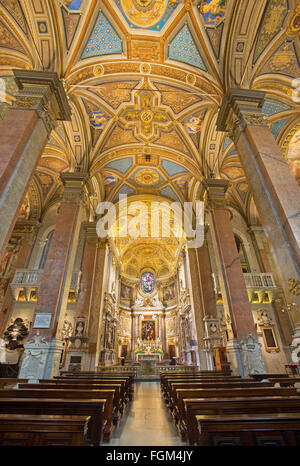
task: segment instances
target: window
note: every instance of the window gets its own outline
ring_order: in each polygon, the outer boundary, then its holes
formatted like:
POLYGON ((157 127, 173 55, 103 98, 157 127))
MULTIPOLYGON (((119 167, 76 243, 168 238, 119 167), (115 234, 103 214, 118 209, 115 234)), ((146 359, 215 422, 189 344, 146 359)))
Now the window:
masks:
POLYGON ((144 272, 141 279, 142 285, 142 291, 147 294, 151 294, 154 290, 154 277, 152 273, 150 272, 144 272))
POLYGON ((277 340, 274 329, 271 327, 261 327, 261 328, 263 335, 263 339, 265 347, 268 352, 274 351, 278 352, 279 351, 279 347, 277 341, 277 340))

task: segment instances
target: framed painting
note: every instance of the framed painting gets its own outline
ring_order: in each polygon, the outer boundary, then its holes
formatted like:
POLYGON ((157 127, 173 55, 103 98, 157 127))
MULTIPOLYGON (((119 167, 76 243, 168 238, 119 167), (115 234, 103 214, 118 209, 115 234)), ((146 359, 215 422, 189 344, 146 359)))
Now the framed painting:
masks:
POLYGON ((174 300, 176 296, 175 283, 171 283, 173 284, 167 286, 163 288, 163 300, 165 301, 169 301, 174 300))
POLYGON ((128 301, 132 300, 132 288, 122 283, 121 286, 120 293, 120 297, 121 299, 130 300, 128 301))
POLYGON ((155 320, 142 320, 141 323, 141 340, 144 341, 155 341, 156 339, 156 324, 155 320))

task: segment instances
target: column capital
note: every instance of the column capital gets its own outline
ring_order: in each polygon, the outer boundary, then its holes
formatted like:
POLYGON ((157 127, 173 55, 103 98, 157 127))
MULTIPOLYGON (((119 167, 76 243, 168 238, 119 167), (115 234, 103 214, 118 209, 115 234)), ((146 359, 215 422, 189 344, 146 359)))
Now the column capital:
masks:
POLYGON ((262 109, 265 99, 265 92, 252 90, 240 89, 230 89, 224 97, 220 109, 217 121, 217 130, 230 133, 231 138, 235 141, 239 133, 246 125, 264 125, 268 122, 262 111, 262 109))
POLYGON ((56 125, 56 120, 71 121, 71 111, 62 81, 58 77, 57 73, 52 73, 36 71, 22 70, 13 70, 16 83, 19 89, 18 94, 12 108, 27 110, 36 110, 43 121, 49 134, 56 125))
POLYGON ((226 208, 226 193, 229 186, 229 181, 224 179, 219 179, 209 178, 204 180, 203 178, 202 183, 206 191, 207 199, 208 203, 211 208, 226 208))
POLYGON ((99 238, 96 230, 97 222, 84 222, 83 224, 83 228, 85 235, 85 240, 87 244, 95 245, 95 247, 98 243, 99 238))
POLYGON ((65 173, 61 173, 60 176, 62 182, 64 186, 64 190, 62 202, 79 202, 84 197, 85 189, 86 184, 90 176, 86 173, 76 172, 67 172, 65 173))

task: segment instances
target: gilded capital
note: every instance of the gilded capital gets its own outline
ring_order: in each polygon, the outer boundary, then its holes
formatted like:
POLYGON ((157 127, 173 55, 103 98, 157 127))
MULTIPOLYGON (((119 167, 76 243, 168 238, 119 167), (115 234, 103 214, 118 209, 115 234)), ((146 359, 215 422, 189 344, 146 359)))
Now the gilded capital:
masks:
POLYGON ((19 91, 13 104, 13 108, 20 108, 26 110, 36 110, 43 121, 49 134, 56 125, 57 120, 71 121, 71 111, 62 81, 58 77, 57 73, 50 73, 46 72, 21 70, 13 70, 16 84, 17 84, 19 91))
POLYGON ((84 222, 84 226, 83 224, 85 235, 85 240, 87 244, 95 245, 95 247, 98 243, 99 238, 98 236, 96 226, 97 228, 97 222, 84 222))
POLYGON ((75 172, 69 172, 65 173, 61 173, 60 177, 64 187, 63 202, 77 202, 81 201, 84 197, 86 193, 87 188, 86 187, 86 183, 88 182, 89 176, 87 173, 75 172))
POLYGON ((265 92, 241 89, 230 89, 228 93, 224 96, 217 121, 217 131, 228 132, 233 141, 235 142, 239 134, 244 128, 247 125, 266 125, 267 120, 262 110, 265 98, 265 92))
POLYGON ((207 202, 209 207, 214 208, 226 208, 226 193, 229 186, 229 181, 224 179, 219 179, 209 178, 202 180, 202 184, 206 191, 206 196, 207 202))

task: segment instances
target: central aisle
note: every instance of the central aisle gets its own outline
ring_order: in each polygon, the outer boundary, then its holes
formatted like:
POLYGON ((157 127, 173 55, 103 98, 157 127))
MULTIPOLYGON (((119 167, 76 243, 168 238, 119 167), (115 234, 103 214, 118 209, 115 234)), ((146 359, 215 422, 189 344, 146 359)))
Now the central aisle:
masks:
POLYGON ((157 381, 141 381, 135 383, 135 390, 133 400, 130 407, 121 420, 120 425, 115 429, 111 442, 104 444, 114 446, 181 446, 187 444, 181 441, 177 433, 177 431, 164 404, 160 389, 160 383, 157 381))

